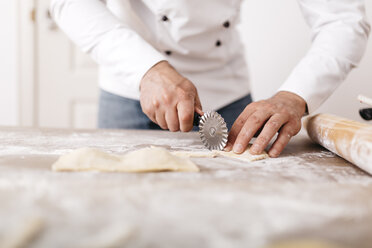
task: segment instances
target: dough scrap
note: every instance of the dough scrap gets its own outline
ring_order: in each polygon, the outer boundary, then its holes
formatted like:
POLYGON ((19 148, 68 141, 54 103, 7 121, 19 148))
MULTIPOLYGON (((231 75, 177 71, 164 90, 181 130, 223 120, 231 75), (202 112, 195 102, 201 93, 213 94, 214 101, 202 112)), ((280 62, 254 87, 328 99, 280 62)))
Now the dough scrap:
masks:
POLYGON ((98 149, 92 148, 81 148, 67 154, 63 155, 51 166, 54 171, 91 171, 114 172, 150 172, 171 171, 194 172, 198 172, 199 168, 188 158, 175 156, 165 149, 157 147, 152 147, 150 148, 144 148, 121 155, 110 154, 98 149))
POLYGON ((251 162, 260 160, 265 159, 269 157, 269 156, 264 150, 261 154, 255 155, 250 154, 249 150, 251 146, 251 144, 247 147, 246 151, 241 154, 237 154, 232 151, 228 152, 222 151, 218 151, 216 150, 204 152, 198 151, 176 151, 171 153, 177 156, 186 157, 191 158, 189 157, 200 158, 213 158, 219 156, 238 159, 247 162, 251 162))

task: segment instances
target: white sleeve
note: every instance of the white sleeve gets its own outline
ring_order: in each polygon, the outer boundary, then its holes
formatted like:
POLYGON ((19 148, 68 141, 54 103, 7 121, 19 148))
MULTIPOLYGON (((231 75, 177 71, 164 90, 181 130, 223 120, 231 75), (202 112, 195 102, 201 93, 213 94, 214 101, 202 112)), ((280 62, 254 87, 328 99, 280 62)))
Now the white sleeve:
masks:
POLYGON ((292 92, 300 96, 307 102, 309 113, 315 111, 333 92, 342 82, 351 70, 358 65, 366 49, 370 27, 366 19, 364 0, 298 0, 304 16, 312 31, 312 45, 307 54, 294 69, 289 77, 279 90, 292 92))
POLYGON ((140 81, 145 73, 154 65, 160 61, 164 60, 164 56, 154 48, 133 30, 129 28, 122 22, 116 18, 100 0, 52 0, 50 8, 51 14, 59 26, 84 52, 89 53, 96 62, 100 65, 111 68, 117 77, 131 81, 135 87, 139 87, 140 81))

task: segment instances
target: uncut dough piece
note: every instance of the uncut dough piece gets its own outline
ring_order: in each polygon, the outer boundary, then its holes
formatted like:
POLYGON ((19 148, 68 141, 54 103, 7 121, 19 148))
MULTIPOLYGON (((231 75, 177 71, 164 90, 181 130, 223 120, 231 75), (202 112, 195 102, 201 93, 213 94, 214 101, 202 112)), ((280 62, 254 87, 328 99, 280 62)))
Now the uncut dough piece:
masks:
POLYGON ((188 158, 175 156, 165 149, 156 147, 149 148, 145 148, 127 153, 121 156, 107 153, 101 150, 93 148, 84 148, 78 149, 68 154, 61 156, 52 166, 53 171, 91 171, 114 172, 148 172, 171 171, 194 172, 198 172, 199 168, 190 160, 188 158))
POLYGON ((232 151, 228 152, 222 151, 216 151, 216 150, 204 152, 202 151, 178 151, 172 152, 172 154, 183 157, 204 158, 213 158, 219 156, 233 158, 248 162, 251 162, 260 160, 265 159, 269 157, 267 153, 265 151, 258 155, 253 155, 249 153, 249 150, 251 146, 251 144, 247 147, 246 151, 241 154, 237 154, 232 151))
POLYGON ((261 154, 255 155, 250 154, 249 150, 251 146, 251 143, 242 154, 237 154, 232 151, 228 152, 222 151, 217 151, 217 154, 221 156, 226 157, 238 159, 243 161, 250 162, 261 160, 268 158, 269 158, 269 156, 264 150, 261 154))

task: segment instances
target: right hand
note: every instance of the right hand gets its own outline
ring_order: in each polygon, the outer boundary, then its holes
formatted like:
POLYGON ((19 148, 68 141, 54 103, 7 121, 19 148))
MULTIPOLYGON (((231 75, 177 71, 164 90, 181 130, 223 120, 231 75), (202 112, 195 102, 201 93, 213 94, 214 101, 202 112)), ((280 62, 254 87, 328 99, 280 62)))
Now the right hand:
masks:
POLYGON ((198 95, 197 90, 193 83, 181 75, 166 61, 161 61, 150 69, 143 77, 140 84, 140 101, 142 110, 151 120, 159 125, 163 129, 168 129, 173 132, 178 131, 189 132, 193 127, 193 121, 194 113, 196 112, 203 116, 202 107, 198 95))

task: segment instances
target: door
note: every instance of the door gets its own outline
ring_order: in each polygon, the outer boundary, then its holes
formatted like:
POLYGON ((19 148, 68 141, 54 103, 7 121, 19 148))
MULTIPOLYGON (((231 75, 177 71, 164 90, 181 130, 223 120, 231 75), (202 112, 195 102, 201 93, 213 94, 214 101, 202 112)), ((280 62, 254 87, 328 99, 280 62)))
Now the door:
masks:
POLYGON ((50 0, 38 0, 36 3, 36 22, 35 45, 35 91, 36 97, 35 116, 37 120, 37 126, 42 127, 75 128, 96 128, 98 90, 97 75, 97 66, 89 56, 81 52, 56 25, 51 18, 48 10, 50 0))

